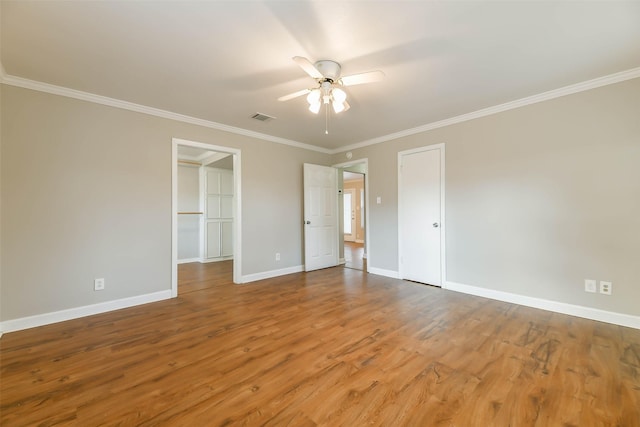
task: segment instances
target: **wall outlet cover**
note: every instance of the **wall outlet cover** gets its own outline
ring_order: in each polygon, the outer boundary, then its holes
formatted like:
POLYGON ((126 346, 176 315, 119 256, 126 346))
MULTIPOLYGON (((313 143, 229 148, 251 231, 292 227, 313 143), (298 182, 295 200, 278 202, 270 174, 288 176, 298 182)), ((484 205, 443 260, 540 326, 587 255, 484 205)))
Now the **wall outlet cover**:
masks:
POLYGON ((600 281, 600 293, 602 294, 611 295, 612 293, 612 283, 610 282, 604 281, 600 281))
POLYGON ((596 280, 586 279, 585 280, 585 292, 596 293, 597 291, 597 287, 596 280))

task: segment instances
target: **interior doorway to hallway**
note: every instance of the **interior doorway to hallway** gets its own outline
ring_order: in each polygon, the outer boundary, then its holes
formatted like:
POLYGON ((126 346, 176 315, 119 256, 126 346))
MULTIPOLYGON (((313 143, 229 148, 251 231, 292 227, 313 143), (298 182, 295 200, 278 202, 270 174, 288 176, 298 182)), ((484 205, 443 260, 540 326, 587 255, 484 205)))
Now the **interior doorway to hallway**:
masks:
POLYGON ((345 267, 354 269, 365 270, 366 261, 364 248, 365 238, 365 187, 364 189, 365 174, 360 172, 354 172, 347 170, 343 170, 343 229, 344 253, 345 267))
POLYGON ((367 259, 369 258, 368 243, 369 230, 368 225, 368 159, 360 159, 352 162, 335 165, 339 170, 339 185, 341 192, 339 204, 342 213, 340 217, 340 254, 345 267, 367 271, 367 259))

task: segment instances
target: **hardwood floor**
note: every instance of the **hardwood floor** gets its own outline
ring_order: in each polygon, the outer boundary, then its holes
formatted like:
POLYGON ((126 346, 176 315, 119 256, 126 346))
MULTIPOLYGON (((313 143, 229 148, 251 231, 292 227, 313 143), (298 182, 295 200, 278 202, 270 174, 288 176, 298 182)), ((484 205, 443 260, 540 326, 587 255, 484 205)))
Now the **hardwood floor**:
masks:
POLYGON ((360 270, 366 271, 366 260, 364 257, 364 244, 360 243, 345 241, 344 244, 344 249, 345 267, 360 270))
POLYGON ((0 425, 5 426, 67 425, 86 426, 210 426, 233 425, 302 426, 626 426, 640 426, 640 331, 461 294, 342 268, 295 274, 243 285, 231 285, 230 263, 180 265, 180 294, 179 298, 4 335, 0 340, 0 425))

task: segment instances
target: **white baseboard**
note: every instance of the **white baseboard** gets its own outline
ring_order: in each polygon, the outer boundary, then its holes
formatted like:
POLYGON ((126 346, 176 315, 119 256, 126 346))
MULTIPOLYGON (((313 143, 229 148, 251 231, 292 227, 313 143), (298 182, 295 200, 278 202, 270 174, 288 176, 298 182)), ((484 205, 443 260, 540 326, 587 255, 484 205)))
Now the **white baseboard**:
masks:
POLYGON ((344 258, 340 258, 338 261, 338 265, 342 265, 346 263, 348 261, 344 258))
POLYGON ((5 321, 0 323, 0 332, 5 333, 27 329, 79 318, 125 308, 163 300, 171 298, 171 290, 167 290, 131 297, 84 306, 53 312, 5 321))
POLYGON ((373 267, 369 266, 367 272, 371 274, 374 274, 392 278, 396 279, 400 279, 398 271, 387 270, 373 267))
POLYGON ((198 262, 203 263, 220 262, 222 261, 233 260, 233 256, 225 256, 227 257, 209 258, 205 258, 197 259, 198 262))
POLYGON ((516 294, 447 281, 443 285, 444 289, 483 297, 492 299, 550 311, 584 318, 633 328, 640 329, 640 316, 631 315, 582 306, 516 294))
POLYGON ((304 271, 304 265, 300 265, 281 269, 268 271, 246 275, 242 276, 241 283, 246 283, 285 275, 304 271))
POLYGON ((197 262, 202 262, 202 259, 198 257, 196 258, 183 259, 177 260, 177 264, 181 264, 197 262))

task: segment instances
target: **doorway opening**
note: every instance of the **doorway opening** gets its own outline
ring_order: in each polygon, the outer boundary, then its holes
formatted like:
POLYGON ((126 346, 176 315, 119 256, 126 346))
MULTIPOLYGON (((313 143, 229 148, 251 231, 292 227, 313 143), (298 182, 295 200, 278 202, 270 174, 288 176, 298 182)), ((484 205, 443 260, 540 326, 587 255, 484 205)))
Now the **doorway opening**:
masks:
POLYGON ((365 174, 358 172, 353 172, 343 169, 343 235, 345 267, 361 270, 365 270, 366 261, 364 248, 365 236, 365 220, 364 180, 365 174))
POLYGON ((174 139, 172 154, 172 295, 177 297, 179 285, 181 294, 205 288, 215 279, 215 283, 240 283, 241 261, 240 238, 241 231, 240 220, 240 150, 178 139, 174 139))
POLYGON ((368 244, 369 229, 368 224, 368 183, 368 159, 361 159, 352 162, 335 165, 339 171, 341 195, 339 203, 342 214, 340 218, 340 241, 341 259, 345 267, 364 271, 368 271, 367 262, 369 257, 368 244))

